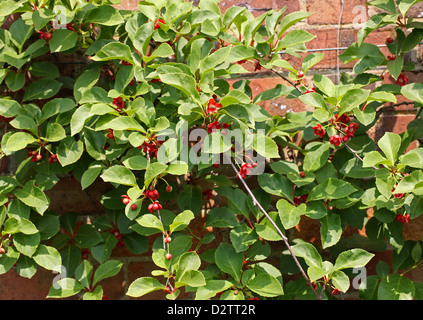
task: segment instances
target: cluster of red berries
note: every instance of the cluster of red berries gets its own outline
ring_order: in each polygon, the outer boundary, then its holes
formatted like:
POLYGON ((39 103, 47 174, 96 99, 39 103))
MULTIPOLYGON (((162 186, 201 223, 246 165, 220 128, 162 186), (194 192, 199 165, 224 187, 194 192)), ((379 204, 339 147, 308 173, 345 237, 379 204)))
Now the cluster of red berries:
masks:
POLYGON ((239 177, 240 175, 242 179, 245 179, 247 175, 249 175, 251 173, 251 169, 255 168, 258 165, 255 163, 245 163, 241 165, 241 170, 240 168, 239 177))
POLYGON ((121 97, 117 97, 119 98, 113 98, 113 106, 114 104, 117 108, 117 111, 120 112, 125 108, 125 104, 121 97))
POLYGON ((208 133, 212 133, 213 132, 221 129, 225 129, 229 128, 229 124, 227 123, 219 123, 218 121, 214 121, 207 125, 207 131, 208 133))
POLYGON ((113 139, 114 139, 114 136, 113 129, 107 129, 108 133, 106 136, 108 137, 106 138, 113 139))
POLYGON ((119 230, 114 228, 115 229, 111 229, 110 232, 118 241, 116 245, 118 247, 123 247, 125 245, 123 240, 123 236, 120 232, 119 230))
POLYGON ((404 214, 406 215, 400 214, 399 213, 396 217, 396 220, 401 223, 403 224, 405 223, 409 223, 410 219, 410 214, 404 214))
POLYGON ((56 154, 52 154, 49 158, 48 160, 49 164, 56 163, 60 162, 59 161, 58 158, 56 154))
POLYGON ((149 138, 149 141, 144 141, 138 148, 143 150, 143 152, 148 153, 150 156, 151 157, 157 158, 157 155, 159 147, 164 143, 164 141, 158 140, 153 136, 149 138))
MULTIPOLYGON (((336 146, 340 146, 341 142, 345 142, 349 140, 353 137, 356 130, 359 126, 359 123, 351 122, 351 118, 347 114, 343 114, 340 116, 337 114, 334 119, 329 120, 333 126, 334 125, 337 130, 342 132, 340 134, 336 134, 330 137, 329 140, 330 143, 336 146)), ((326 132, 324 129, 321 125, 322 124, 318 124, 312 128, 315 135, 321 137, 322 139, 326 132)))
POLYGON ((207 190, 202 191, 202 197, 207 200, 210 200, 212 196, 212 189, 205 189, 207 190))
MULTIPOLYGON (((130 203, 132 200, 128 197, 130 196, 124 195, 121 196, 122 200, 122 203, 126 205, 130 203)), ((130 207, 132 211, 137 209, 137 206, 134 202, 133 205, 132 203, 130 207)))
POLYGON ((13 117, 8 118, 0 115, 0 120, 2 120, 6 122, 9 122, 13 120, 15 118, 13 117))
POLYGON ((154 201, 158 200, 159 196, 159 192, 155 189, 150 189, 144 192, 144 196, 151 199, 153 201, 154 201))
POLYGON ((217 113, 222 107, 222 105, 220 103, 216 102, 214 98, 211 98, 208 103, 207 110, 208 115, 211 115, 217 113))
POLYGON ((294 202, 297 206, 301 204, 301 203, 305 203, 306 202, 309 195, 307 194, 303 194, 305 195, 298 196, 294 196, 293 199, 294 202))
POLYGON ((161 210, 162 209, 162 205, 157 200, 155 201, 151 204, 148 207, 148 211, 149 209, 150 213, 153 213, 155 211, 161 210))
POLYGON ((397 79, 396 82, 398 85, 403 86, 406 84, 407 84, 408 80, 409 80, 404 74, 400 74, 397 79))
POLYGON ((37 31, 38 35, 39 33, 39 38, 41 39, 45 39, 47 43, 48 41, 49 43, 49 41, 52 37, 52 33, 49 32, 37 31))
POLYGON ((311 92, 316 92, 316 88, 312 87, 314 88, 307 89, 304 93, 304 94, 313 93, 311 92))
MULTIPOLYGON (((397 198, 402 198, 404 197, 404 193, 397 193, 392 195, 394 196, 392 197, 397 198)), ((394 185, 391 191, 392 192, 394 192, 397 186, 398 185, 394 185)))
POLYGON ((31 161, 33 162, 37 162, 41 160, 44 157, 36 151, 29 151, 27 155, 27 157, 31 157, 31 161))

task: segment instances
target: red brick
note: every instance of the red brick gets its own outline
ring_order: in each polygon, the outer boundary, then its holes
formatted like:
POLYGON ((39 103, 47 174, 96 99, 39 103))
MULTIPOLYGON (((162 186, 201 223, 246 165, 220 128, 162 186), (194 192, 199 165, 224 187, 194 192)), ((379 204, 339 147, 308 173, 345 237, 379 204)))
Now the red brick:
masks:
MULTIPOLYGON (((23 278, 16 272, 14 268, 11 269, 6 273, 0 276, 0 300, 45 300, 52 285, 54 279, 58 274, 40 267, 31 279, 23 278)), ((77 299, 77 297, 70 297, 66 299, 77 299)))
MULTIPOLYGON (((286 97, 283 97, 272 100, 264 101, 258 104, 265 109, 272 115, 283 115, 287 112, 297 112, 304 111, 308 110, 306 105, 298 99, 287 99, 286 97)), ((284 80, 278 77, 274 77, 270 78, 265 78, 251 79, 250 88, 251 86, 253 98, 255 98, 258 94, 262 92, 273 88, 277 86, 277 84, 281 84, 290 85, 284 80)))
POLYGON ((423 3, 420 2, 412 6, 408 11, 406 15, 408 17, 418 18, 422 18, 423 16, 423 3))
POLYGON ((298 0, 251 0, 247 1, 241 0, 223 0, 218 4, 222 11, 223 12, 229 8, 233 6, 243 6, 252 12, 254 16, 258 16, 264 13, 269 10, 279 10, 286 6, 287 8, 285 14, 300 10, 300 5, 298 0))
MULTIPOLYGON (((307 0, 307 12, 315 13, 308 19, 309 24, 338 24, 341 11, 341 0, 328 0, 324 1, 318 0, 307 0)), ((341 23, 344 24, 349 23, 353 23, 355 18, 360 14, 365 13, 367 21, 367 10, 364 4, 368 1, 364 0, 349 0, 345 1, 344 8, 342 15, 341 23)))

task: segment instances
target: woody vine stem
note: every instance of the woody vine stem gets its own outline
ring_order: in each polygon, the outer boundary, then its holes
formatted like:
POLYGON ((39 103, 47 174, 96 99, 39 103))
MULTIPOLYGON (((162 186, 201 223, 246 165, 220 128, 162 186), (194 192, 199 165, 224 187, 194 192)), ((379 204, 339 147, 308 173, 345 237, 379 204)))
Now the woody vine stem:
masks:
POLYGON ((266 211, 257 200, 252 192, 232 161, 231 160, 231 165, 235 172, 238 177, 244 186, 246 190, 252 199, 253 200, 253 204, 257 206, 263 213, 268 220, 269 220, 283 240, 293 258, 295 263, 298 267, 301 273, 306 280, 315 295, 317 300, 321 300, 310 280, 292 250, 291 246, 290 246, 287 238, 266 211))

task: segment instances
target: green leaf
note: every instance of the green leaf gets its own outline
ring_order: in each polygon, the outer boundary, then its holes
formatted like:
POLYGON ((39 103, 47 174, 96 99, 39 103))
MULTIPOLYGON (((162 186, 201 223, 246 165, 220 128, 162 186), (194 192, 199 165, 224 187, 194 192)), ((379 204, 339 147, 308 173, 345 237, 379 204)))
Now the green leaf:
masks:
POLYGON ((249 210, 247 202, 247 196, 242 190, 238 188, 234 188, 230 186, 220 186, 214 190, 220 195, 228 199, 228 208, 235 214, 248 216, 249 210))
POLYGON ((140 217, 136 219, 136 222, 142 226, 148 228, 152 228, 157 229, 163 232, 164 232, 164 229, 163 224, 160 220, 159 218, 152 214, 145 214, 140 217))
POLYGON ((217 207, 210 210, 207 215, 207 220, 206 227, 207 227, 231 228, 237 226, 239 223, 234 213, 226 207, 217 207))
POLYGON ((180 276, 177 275, 177 277, 175 280, 175 285, 179 287, 180 286, 184 285, 196 288, 206 285, 206 281, 204 276, 200 271, 196 270, 190 270, 186 271, 180 276))
POLYGON ((190 222, 190 221, 194 219, 194 214, 189 210, 185 210, 176 216, 173 221, 169 226, 170 232, 173 232, 182 230, 188 226, 190 222))
POLYGON ((200 68, 200 73, 204 74, 208 70, 212 69, 225 61, 229 54, 231 50, 231 47, 227 46, 229 47, 224 47, 217 50, 213 53, 209 55, 204 59, 201 61, 200 68))
POLYGON ((243 265, 244 259, 244 253, 237 253, 232 245, 224 243, 221 243, 215 252, 215 261, 220 270, 231 275, 238 283, 240 280, 241 274, 241 270, 243 265))
POLYGON ((88 224, 82 224, 78 229, 75 239, 76 244, 81 248, 89 248, 99 243, 104 240, 103 239, 100 234, 98 230, 96 229, 94 225, 88 224))
POLYGON ((174 52, 170 45, 166 43, 162 43, 148 56, 144 56, 143 59, 146 63, 156 58, 166 58, 174 54, 174 52))
POLYGON ((3 253, 0 257, 0 274, 3 274, 10 270, 17 261, 20 256, 20 254, 15 248, 11 247, 9 247, 6 253, 3 253))
POLYGON ((102 172, 103 168, 100 164, 95 164, 97 165, 90 165, 86 171, 83 174, 81 178, 81 186, 82 190, 85 189, 93 183, 100 174, 102 172))
POLYGON ((125 167, 120 165, 116 165, 111 167, 110 167, 103 172, 100 177, 104 180, 102 181, 130 186, 134 186, 134 187, 138 186, 135 175, 132 172, 132 171, 125 167))
POLYGON ((407 84, 402 87, 401 88, 401 94, 405 96, 407 98, 413 101, 420 102, 418 103, 423 104, 423 84, 421 83, 409 83, 411 84, 407 84))
POLYGON ((354 108, 359 106, 363 103, 366 102, 370 94, 370 90, 362 89, 351 89, 346 92, 341 99, 339 103, 340 108, 339 113, 340 115, 346 112, 352 111, 354 108))
POLYGON ((389 72, 395 80, 397 80, 403 69, 404 63, 404 56, 397 56, 396 59, 387 61, 387 65, 389 72))
POLYGON ((57 156, 59 161, 62 166, 66 166, 74 163, 78 161, 82 155, 84 148, 82 140, 77 141, 72 137, 68 136, 62 140, 57 149, 57 156))
POLYGON ((100 51, 98 51, 96 55, 91 58, 92 60, 97 61, 119 60, 123 60, 132 64, 134 64, 129 46, 120 42, 111 42, 102 47, 100 51))
POLYGON ((56 248, 42 244, 40 244, 32 257, 37 264, 44 268, 48 270, 56 271, 60 272, 61 270, 62 260, 60 254, 57 250, 56 248))
POLYGON ((374 256, 374 254, 368 252, 362 249, 357 248, 341 252, 336 259, 334 268, 337 270, 341 270, 347 268, 355 268, 364 267, 374 256))
POLYGON ((372 151, 367 153, 366 153, 364 157, 363 158, 363 167, 370 167, 377 166, 380 164, 387 164, 388 162, 388 160, 384 157, 377 151, 372 151))
POLYGON ((69 297, 75 295, 85 288, 76 280, 72 278, 62 278, 54 282, 47 295, 47 298, 64 298, 69 297))
POLYGON ((147 188, 150 183, 150 182, 164 172, 168 166, 159 162, 156 162, 149 164, 145 173, 144 180, 145 180, 144 183, 147 188))
POLYGON ((196 293, 195 300, 206 300, 211 298, 215 296, 220 292, 222 292, 228 289, 233 286, 233 283, 229 281, 225 280, 208 280, 205 286, 200 287, 198 288, 196 293))
POLYGON ((120 116, 116 118, 115 118, 103 126, 106 126, 111 129, 124 131, 125 130, 134 130, 139 131, 144 133, 146 132, 144 128, 133 118, 128 116, 120 116))
POLYGON ((108 5, 101 5, 89 11, 85 18, 85 22, 108 26, 115 26, 124 23, 124 21, 118 10, 112 6, 108 5))
POLYGON ((337 213, 328 212, 327 215, 319 219, 321 226, 320 230, 322 246, 324 248, 330 247, 336 244, 340 240, 343 230, 341 224, 341 218, 337 213))
POLYGON ((397 13, 396 12, 396 6, 394 0, 371 0, 373 1, 369 1, 368 4, 389 12, 393 14, 397 13))
POLYGON ((47 99, 51 98, 57 94, 62 86, 62 83, 52 79, 48 79, 44 78, 31 83, 27 86, 24 93, 23 102, 28 101, 40 99, 47 99))
MULTIPOLYGON (((255 224, 255 230, 259 236, 268 241, 278 241, 282 240, 281 236, 269 219, 263 219, 257 224, 255 224)), ((271 219, 275 222, 279 229, 283 232, 283 227, 279 222, 278 220, 279 216, 278 212, 273 212, 273 211, 268 213, 271 219)))
POLYGON ((402 275, 398 274, 390 274, 384 277, 379 285, 377 293, 379 300, 413 300, 415 293, 415 288, 412 280, 409 279, 402 275))
POLYGON ((288 178, 277 173, 273 174, 264 173, 258 176, 258 181, 262 189, 271 194, 283 197, 289 200, 293 199, 292 198, 292 185, 288 178))
POLYGON ((249 246, 253 244, 256 240, 257 242, 258 237, 254 229, 249 228, 246 224, 242 224, 238 226, 237 226, 230 231, 230 236, 231 242, 234 248, 237 253, 242 252, 248 250, 249 246))
POLYGON ((344 272, 340 271, 334 271, 332 274, 331 280, 333 285, 342 292, 344 292, 344 293, 349 289, 350 285, 350 280, 349 278, 344 272))
POLYGON ((143 277, 137 279, 131 283, 126 294, 131 297, 140 297, 149 293, 159 290, 164 290, 165 286, 158 281, 158 280, 152 277, 143 277))
POLYGON ((13 237, 13 241, 14 245, 18 251, 27 256, 30 257, 35 253, 40 242, 40 238, 41 238, 39 233, 29 234, 20 233, 16 233, 13 237))
POLYGON ((298 257, 299 257, 303 258, 308 266, 314 266, 321 269, 323 268, 323 265, 322 258, 315 247, 310 243, 298 243, 291 247, 294 254, 298 257))
POLYGON ((120 261, 116 260, 109 260, 99 266, 96 270, 94 274, 93 282, 93 286, 94 286, 99 282, 104 279, 115 276, 117 274, 118 274, 124 264, 120 261))
POLYGON ((24 74, 19 72, 8 72, 4 80, 9 89, 14 92, 19 90, 22 89, 25 84, 25 82, 26 78, 24 74))
POLYGON ((65 129, 61 125, 57 123, 52 122, 48 124, 46 134, 44 138, 44 140, 51 142, 55 142, 63 140, 66 136, 66 134, 65 129))
POLYGON ((201 191, 197 188, 191 185, 187 185, 179 194, 177 200, 178 206, 181 211, 189 210, 196 214, 199 212, 202 206, 202 195, 201 191))
POLYGON ((89 288, 91 284, 93 269, 93 265, 87 260, 83 260, 77 267, 75 271, 75 279, 79 281, 85 288, 89 288))
POLYGON ((49 202, 48 198, 40 188, 34 185, 34 180, 30 180, 25 184, 23 188, 18 190, 15 192, 15 196, 20 200, 27 205, 31 207, 41 207, 48 206, 49 202))
POLYGON ((329 178, 322 183, 313 188, 309 194, 308 201, 318 200, 323 199, 337 199, 345 197, 358 190, 348 182, 339 179, 333 178, 329 178))
POLYGON ((274 277, 270 274, 260 273, 253 278, 247 282, 247 287, 254 292, 262 296, 267 297, 274 297, 283 295, 284 293, 281 283, 274 277))
POLYGON ((278 147, 275 141, 269 137, 261 134, 255 134, 253 140, 253 147, 256 152, 261 155, 267 158, 280 158, 278 147))
POLYGON ((399 156, 398 153, 401 146, 401 136, 395 133, 391 132, 386 132, 383 137, 379 139, 378 144, 379 147, 383 152, 387 158, 391 163, 391 165, 394 165, 399 156))
POLYGON ((58 52, 62 52, 71 49, 75 47, 78 39, 78 35, 76 32, 66 29, 57 29, 52 33, 52 37, 49 42, 50 51, 53 53, 58 52))
POLYGON ((3 147, 4 149, 12 152, 14 151, 18 151, 25 148, 28 145, 37 141, 31 134, 24 132, 14 132, 8 137, 5 148, 3 147))
POLYGON ((92 247, 91 248, 91 253, 94 258, 100 263, 103 263, 110 258, 113 249, 116 245, 118 241, 115 236, 111 233, 109 232, 105 232, 107 233, 102 233, 103 240, 104 241, 92 247))
POLYGON ((416 148, 418 149, 413 149, 408 152, 405 154, 400 156, 399 159, 401 165, 408 166, 414 168, 418 168, 423 169, 423 149, 421 148, 416 148))
POLYGON ((308 150, 305 156, 303 166, 304 171, 308 172, 312 172, 316 171, 322 167, 326 164, 329 156, 330 148, 330 144, 328 143, 321 143, 308 150))
POLYGON ((196 83, 195 79, 191 76, 187 74, 181 72, 179 73, 175 73, 159 74, 159 78, 160 78, 162 82, 172 86, 180 90, 186 94, 190 96, 195 100, 199 101, 199 94, 196 88, 196 83))
POLYGON ((39 232, 35 225, 29 220, 25 218, 21 218, 19 219, 11 217, 11 218, 7 219, 4 224, 4 232, 11 234, 24 233, 22 234, 30 235, 35 234, 39 232))
POLYGON ((278 48, 283 49, 281 50, 291 47, 313 40, 316 36, 311 34, 308 32, 304 30, 293 30, 290 32, 284 37, 280 40, 278 44, 278 48))
POLYGON ((289 229, 297 225, 300 221, 301 216, 305 214, 306 210, 306 206, 303 202, 300 206, 295 206, 290 203, 284 199, 280 199, 277 203, 276 206, 278 210, 280 219, 285 229, 289 229))

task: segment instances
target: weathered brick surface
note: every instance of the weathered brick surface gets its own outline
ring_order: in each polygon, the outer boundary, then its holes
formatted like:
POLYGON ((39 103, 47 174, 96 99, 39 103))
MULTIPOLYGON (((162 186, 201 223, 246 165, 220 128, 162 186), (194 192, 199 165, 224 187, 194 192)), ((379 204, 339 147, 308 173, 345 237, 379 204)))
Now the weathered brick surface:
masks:
MULTIPOLYGON (((339 17, 341 13, 341 0, 328 0, 324 1, 316 0, 307 0, 307 11, 314 13, 308 20, 309 24, 337 24, 339 21, 339 17)), ((344 8, 342 14, 342 23, 353 23, 358 16, 363 15, 363 19, 367 17, 367 11, 364 5, 367 1, 363 0, 348 0, 344 2, 344 8)), ((359 20, 356 22, 360 22, 359 20)))

